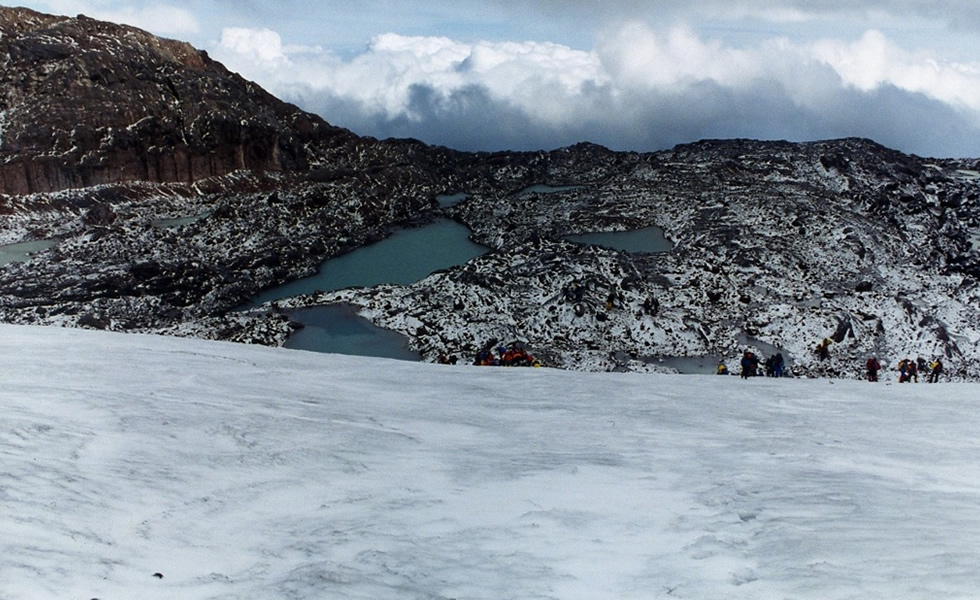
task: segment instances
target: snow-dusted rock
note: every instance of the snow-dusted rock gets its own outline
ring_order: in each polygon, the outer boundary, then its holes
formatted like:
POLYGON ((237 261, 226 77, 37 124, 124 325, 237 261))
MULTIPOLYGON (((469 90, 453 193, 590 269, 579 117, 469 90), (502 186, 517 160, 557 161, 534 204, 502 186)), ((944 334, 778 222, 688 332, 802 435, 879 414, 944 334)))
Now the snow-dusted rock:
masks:
POLYGON ((509 183, 498 175, 489 191, 474 186, 467 201, 449 210, 475 230, 475 238, 498 251, 410 286, 339 292, 314 301, 344 300, 366 307, 361 313, 376 323, 406 333, 425 356, 433 358, 443 351, 471 354, 487 343, 524 342, 551 365, 577 369, 649 369, 657 356, 717 356, 735 364, 745 347, 769 355, 772 345, 786 353, 797 374, 859 375, 865 358, 872 354, 889 364, 906 357, 942 357, 959 376, 969 377, 978 358, 977 255, 967 240, 977 228, 978 183, 953 161, 928 161, 894 152, 868 141, 855 139, 804 144, 711 140, 647 155, 611 153, 583 145, 542 156, 515 155, 509 160, 548 163, 535 169, 543 182, 581 184, 554 194, 517 193, 526 180, 509 183), (587 231, 635 229, 658 224, 677 245, 673 252, 653 255, 631 254, 561 242, 562 235, 587 231), (834 340, 828 360, 818 360, 812 349, 825 337, 834 340), (655 298, 659 309, 652 315, 642 307, 648 298, 655 298), (577 301, 568 291, 581 284, 585 294, 577 301))
POLYGON ((127 27, 0 7, 0 46, 6 61, 0 73, 0 244, 46 239, 59 242, 25 262, 0 265, 0 321, 66 325, 280 344, 293 329, 284 308, 326 302, 351 301, 373 322, 405 334, 428 361, 446 351, 466 357, 486 345, 520 341, 552 367, 594 370, 661 370, 660 357, 713 356, 732 362, 747 348, 766 354, 782 349, 797 374, 857 375, 868 354, 892 364, 902 358, 943 356, 956 377, 971 378, 980 354, 980 257, 972 246, 980 237, 980 161, 922 160, 858 138, 801 144, 742 140, 704 141, 654 153, 614 152, 588 143, 548 152, 461 153, 412 141, 363 139, 270 96, 189 46, 127 27), (384 286, 295 299, 245 313, 234 311, 262 289, 312 273, 323 260, 385 236, 392 226, 448 216, 470 226, 475 240, 493 249, 489 254, 407 286, 384 286), (676 248, 660 255, 634 254, 562 241, 572 233, 635 230, 651 225, 662 227, 676 248), (818 361, 812 349, 824 337, 834 340, 828 360, 818 361), (460 204, 441 209, 438 194, 465 192, 460 204), (533 183, 567 187, 549 194, 527 189, 533 183))

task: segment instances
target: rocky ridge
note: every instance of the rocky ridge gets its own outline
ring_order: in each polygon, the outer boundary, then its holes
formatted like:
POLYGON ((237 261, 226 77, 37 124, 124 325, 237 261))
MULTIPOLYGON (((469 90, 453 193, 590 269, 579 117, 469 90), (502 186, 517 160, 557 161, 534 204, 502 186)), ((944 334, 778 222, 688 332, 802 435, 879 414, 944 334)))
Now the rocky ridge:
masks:
POLYGON ((706 141, 652 154, 618 154, 588 145, 552 152, 537 159, 549 164, 537 181, 581 186, 549 195, 518 192, 528 182, 519 176, 509 185, 474 193, 449 213, 474 229, 474 237, 497 252, 413 285, 338 292, 320 296, 314 302, 348 301, 366 308, 361 312, 381 325, 404 332, 427 357, 446 350, 472 354, 486 340, 523 341, 558 367, 609 370, 660 370, 659 357, 716 356, 734 362, 747 346, 767 355, 776 347, 789 355, 797 374, 858 375, 864 357, 873 354, 894 362, 905 356, 943 357, 965 378, 978 356, 977 255, 970 240, 978 232, 978 179, 973 162, 927 160, 895 152, 866 140, 852 139, 802 144, 740 140, 706 141), (565 235, 600 230, 631 230, 651 225, 662 227, 677 246, 664 255, 633 254, 561 241, 565 235), (835 341, 830 359, 818 361, 812 348, 826 336, 835 341), (576 301, 568 291, 581 284, 587 291, 576 301), (656 313, 643 309, 648 298, 656 299, 656 313))
POLYGON ((971 369, 980 356, 980 259, 973 245, 980 232, 980 178, 977 161, 932 160, 898 153, 866 140, 850 139, 800 144, 744 140, 704 141, 654 153, 614 152, 588 143, 548 152, 461 153, 412 141, 364 139, 279 101, 189 46, 121 26, 0 7, 0 177, 0 243, 55 238, 58 244, 25 262, 0 265, 0 319, 11 322, 84 326, 279 344, 291 333, 288 308, 342 301, 355 303, 371 321, 405 334, 427 360, 447 351, 466 356, 488 343, 522 342, 553 367, 597 370, 668 370, 661 357, 715 356, 734 360, 747 346, 767 354, 775 347, 787 354, 799 375, 856 375, 868 353, 893 362, 905 356, 943 356, 957 378, 977 378, 971 369), (242 313, 234 310, 261 289, 311 273, 321 261, 384 236, 392 226, 446 215, 465 224, 491 253, 408 286, 382 286, 301 297, 242 313), (564 241, 566 234, 638 228, 659 225, 677 245, 667 254, 634 254, 564 241), (818 361, 811 349, 824 336, 835 340, 829 360, 818 361), (441 210, 436 195, 465 191, 466 201, 441 210), (533 183, 576 187, 548 194, 523 191, 533 183))

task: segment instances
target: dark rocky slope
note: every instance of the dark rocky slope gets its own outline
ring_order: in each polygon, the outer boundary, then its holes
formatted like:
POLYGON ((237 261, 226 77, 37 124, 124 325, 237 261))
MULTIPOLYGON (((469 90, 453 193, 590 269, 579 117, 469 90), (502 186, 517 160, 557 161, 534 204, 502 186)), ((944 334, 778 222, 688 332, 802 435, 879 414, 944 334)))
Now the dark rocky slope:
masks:
POLYGON ((800 374, 854 374, 870 352, 893 362, 905 356, 944 356, 957 377, 970 377, 980 353, 980 264, 973 246, 980 230, 980 178, 975 161, 925 160, 857 139, 797 144, 740 140, 699 142, 656 153, 616 153, 588 143, 549 152, 463 154, 414 142, 364 139, 279 101, 186 45, 125 27, 0 7, 0 176, 0 243, 57 237, 61 242, 27 262, 0 266, 0 320, 169 333, 276 344, 290 332, 286 307, 347 300, 363 307, 364 316, 407 335, 429 360, 444 351, 467 355, 489 342, 522 341, 551 365, 574 369, 662 370, 658 357, 714 355, 734 359, 747 345, 768 354, 771 345, 783 349, 800 374), (230 312, 262 288, 311 273, 319 261, 382 236, 394 224, 433 217, 443 212, 467 225, 494 252, 409 286, 386 286, 301 298, 247 314, 230 312), (649 225, 662 226, 677 248, 663 255, 632 254, 561 241, 567 233, 634 229, 649 225), (467 191, 467 201, 441 212, 436 194, 467 191), (521 191, 535 183, 581 186, 551 195, 521 191), (834 338, 830 360, 818 361, 810 350, 822 337, 834 338), (657 299, 657 311, 642 310, 648 298, 657 299), (187 217, 179 227, 161 220, 187 217))
POLYGON ((586 145, 534 156, 511 157, 515 164, 499 167, 494 186, 478 189, 452 213, 472 227, 478 240, 497 248, 498 252, 410 286, 347 291, 316 298, 317 302, 345 299, 368 308, 364 313, 380 324, 408 333, 428 357, 443 350, 473 353, 487 340, 524 340, 550 363, 569 368, 644 370, 659 368, 657 357, 715 355, 734 362, 747 345, 768 355, 774 345, 788 354, 798 373, 857 375, 866 356, 873 353, 893 363, 903 357, 943 357, 964 377, 978 358, 978 261, 971 241, 979 231, 978 178, 972 164, 920 159, 895 152, 866 140, 850 139, 803 144, 738 140, 701 142, 653 154, 621 154, 586 145), (677 245, 671 253, 655 255, 630 254, 560 241, 567 234, 599 230, 628 230, 658 224, 677 245), (580 188, 549 194, 516 193, 529 181, 519 174, 530 171, 535 181, 582 184, 580 188), (825 336, 834 340, 829 361, 818 361, 811 350, 825 336), (642 309, 647 298, 655 298, 659 309, 654 315, 642 309), (582 283, 587 289, 578 302, 567 291, 582 283))
POLYGON ((18 195, 133 181, 189 183, 242 170, 266 172, 306 172, 312 168, 355 169, 362 166, 365 141, 275 98, 185 43, 158 38, 138 29, 96 21, 82 16, 73 19, 44 15, 23 9, 0 8, 0 58, 0 109, 3 113, 3 143, 0 147, 0 193, 18 195))
POLYGON ((55 249, 26 264, 8 264, 0 275, 0 314, 5 320, 92 324, 119 329, 153 329, 178 326, 189 319, 222 315, 263 287, 311 272, 323 259, 383 235, 387 226, 430 210, 436 192, 446 186, 440 168, 447 152, 409 141, 385 142, 359 137, 278 100, 186 44, 154 37, 140 30, 87 19, 54 17, 27 10, 0 7, 0 210, 0 243, 56 237, 62 240, 55 249), (156 226, 162 219, 203 216, 179 229, 156 226))

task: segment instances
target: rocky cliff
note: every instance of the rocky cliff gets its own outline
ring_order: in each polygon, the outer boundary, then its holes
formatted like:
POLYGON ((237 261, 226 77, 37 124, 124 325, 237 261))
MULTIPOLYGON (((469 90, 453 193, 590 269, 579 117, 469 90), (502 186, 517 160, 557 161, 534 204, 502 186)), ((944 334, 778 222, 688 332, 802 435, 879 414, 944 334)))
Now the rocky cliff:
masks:
POLYGON ((0 125, 0 194, 15 195, 52 192, 120 182, 191 183, 240 171, 303 173, 315 169, 351 172, 365 167, 391 164, 384 148, 277 99, 183 42, 158 38, 138 29, 97 21, 81 16, 71 18, 50 16, 23 9, 0 7, 0 125))
POLYGON ((167 333, 276 344, 290 333, 289 308, 346 300, 378 324, 405 333, 428 360, 445 351, 466 357, 489 343, 521 342, 553 367, 600 370, 670 370, 664 357, 713 356, 734 362, 744 349, 784 352, 799 375, 856 375, 869 353, 891 362, 907 356, 943 356, 957 377, 972 378, 980 355, 980 260, 974 246, 980 235, 980 178, 977 162, 925 159, 895 152, 867 140, 850 139, 799 144, 744 140, 704 141, 656 153, 613 152, 587 143, 548 152, 466 154, 409 141, 364 139, 278 100, 182 43, 86 18, 53 17, 0 7, 0 244, 48 238, 55 245, 26 261, 0 265, 0 320, 167 333), (445 215, 466 224, 491 253, 408 286, 383 286, 302 297, 246 313, 233 310, 263 288, 308 274, 323 260, 381 237, 397 224, 445 215), (662 227, 676 248, 663 254, 630 253, 564 241, 567 234, 636 229, 651 225, 662 227), (436 195, 465 191, 466 201, 441 210, 436 195), (811 349, 823 337, 834 340, 829 359, 819 361, 811 349), (531 183, 575 186, 552 194, 525 190, 531 183))

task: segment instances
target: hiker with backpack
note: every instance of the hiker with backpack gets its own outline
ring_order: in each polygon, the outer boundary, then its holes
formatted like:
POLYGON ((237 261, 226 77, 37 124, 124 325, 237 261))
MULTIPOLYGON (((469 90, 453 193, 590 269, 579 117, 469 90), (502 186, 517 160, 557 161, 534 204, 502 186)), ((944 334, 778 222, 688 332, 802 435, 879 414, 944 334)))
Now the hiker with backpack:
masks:
POLYGON ((740 362, 741 370, 741 378, 745 379, 749 377, 756 376, 758 373, 759 359, 750 351, 745 351, 740 362))
POLYGON ((878 372, 881 367, 879 362, 873 355, 867 359, 866 364, 866 375, 869 382, 878 382, 878 372))

